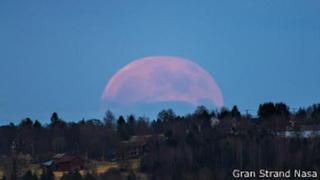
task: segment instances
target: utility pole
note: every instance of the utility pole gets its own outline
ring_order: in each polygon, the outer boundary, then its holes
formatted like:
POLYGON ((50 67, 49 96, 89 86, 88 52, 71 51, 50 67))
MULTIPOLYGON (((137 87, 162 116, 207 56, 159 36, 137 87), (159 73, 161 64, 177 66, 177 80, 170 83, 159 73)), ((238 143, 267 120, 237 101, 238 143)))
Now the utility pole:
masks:
POLYGON ((296 114, 296 112, 298 108, 289 108, 291 109, 293 114, 296 114))
POLYGON ((246 115, 248 118, 249 114, 249 109, 244 110, 246 111, 246 115))

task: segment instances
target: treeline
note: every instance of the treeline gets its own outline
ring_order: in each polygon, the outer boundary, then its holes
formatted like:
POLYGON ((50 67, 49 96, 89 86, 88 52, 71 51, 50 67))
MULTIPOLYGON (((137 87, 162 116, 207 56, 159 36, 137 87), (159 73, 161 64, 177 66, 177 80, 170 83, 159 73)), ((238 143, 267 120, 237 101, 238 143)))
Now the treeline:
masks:
POLYGON ((134 135, 143 135, 153 133, 150 121, 145 117, 141 117, 137 118, 132 115, 125 119, 122 115, 116 119, 111 111, 107 111, 103 121, 96 119, 86 120, 82 120, 78 122, 66 122, 60 118, 56 112, 52 114, 50 124, 46 125, 42 125, 38 120, 33 121, 29 118, 22 120, 19 125, 10 124, 0 127, 0 155, 8 155, 19 152, 25 154, 29 154, 37 159, 50 155, 60 153, 77 154, 85 156, 91 159, 100 159, 107 158, 108 151, 113 149, 120 141, 127 140, 134 135))
POLYGON ((249 114, 241 114, 235 105, 231 110, 224 108, 219 111, 210 111, 203 106, 198 107, 194 113, 183 116, 178 116, 170 109, 161 111, 155 120, 150 120, 145 117, 136 117, 132 115, 125 117, 121 116, 115 117, 111 111, 107 111, 103 120, 82 120, 78 122, 66 122, 59 117, 57 113, 52 114, 50 124, 44 126, 38 121, 33 121, 29 118, 23 119, 19 125, 10 124, 0 127, 0 155, 8 157, 19 153, 28 154, 32 157, 30 161, 40 162, 49 158, 58 153, 76 154, 91 159, 108 160, 114 152, 119 143, 133 136, 142 135, 164 135, 165 141, 156 142, 155 148, 151 151, 142 155, 140 171, 147 174, 152 179, 220 179, 231 178, 231 170, 239 169, 257 170, 263 168, 275 169, 306 168, 307 170, 320 169, 320 141, 319 137, 305 138, 288 138, 278 135, 291 126, 298 131, 305 125, 320 125, 320 105, 314 105, 307 108, 300 108, 294 112, 290 111, 288 106, 283 103, 269 103, 261 104, 258 109, 258 117, 253 117, 249 114))

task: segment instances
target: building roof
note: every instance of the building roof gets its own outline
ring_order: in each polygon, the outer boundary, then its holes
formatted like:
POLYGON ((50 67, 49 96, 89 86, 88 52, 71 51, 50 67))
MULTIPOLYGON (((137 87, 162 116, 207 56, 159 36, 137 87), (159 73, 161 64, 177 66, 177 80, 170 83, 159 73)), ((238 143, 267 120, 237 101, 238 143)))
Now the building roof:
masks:
MULTIPOLYGON (((319 131, 320 129, 320 125, 301 125, 299 128, 300 131, 319 131)), ((292 125, 287 127, 287 131, 294 131, 294 127, 292 125)))
POLYGON ((41 164, 44 166, 49 166, 53 165, 53 160, 48 160, 50 161, 47 161, 41 164))
POLYGON ((82 160, 82 158, 75 156, 68 156, 66 155, 62 157, 54 160, 54 162, 55 164, 64 163, 72 161, 76 159, 78 159, 82 160))
POLYGON ((311 131, 320 130, 320 125, 302 125, 300 128, 301 131, 309 131, 307 130, 311 131))
POLYGON ((63 153, 60 153, 55 155, 54 154, 53 159, 58 159, 63 157, 67 154, 63 153))
POLYGON ((133 136, 127 141, 123 141, 120 143, 125 144, 132 144, 141 145, 147 142, 152 139, 164 139, 164 135, 162 134, 158 134, 160 135, 151 135, 137 136, 133 136))

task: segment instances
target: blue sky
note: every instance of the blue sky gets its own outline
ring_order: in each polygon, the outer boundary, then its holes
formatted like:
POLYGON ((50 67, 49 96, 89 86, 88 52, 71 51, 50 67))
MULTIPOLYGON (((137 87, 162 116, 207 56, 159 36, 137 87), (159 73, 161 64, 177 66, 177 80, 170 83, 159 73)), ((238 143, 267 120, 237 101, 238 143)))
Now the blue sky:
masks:
POLYGON ((0 8, 0 123, 17 122, 27 116, 47 122, 52 112, 57 111, 65 120, 78 120, 82 118, 101 118, 101 96, 106 83, 116 71, 133 60, 147 56, 166 55, 183 57, 192 60, 211 73, 221 88, 227 106, 238 105, 241 110, 250 109, 254 112, 259 103, 270 101, 284 101, 293 107, 306 106, 320 101, 319 69, 320 65, 320 0, 310 0, 265 0, 203 1, 169 0, 154 1, 146 0, 111 0, 103 1, 65 0, 49 1, 35 0, 31 1, 1 0, 0 8))

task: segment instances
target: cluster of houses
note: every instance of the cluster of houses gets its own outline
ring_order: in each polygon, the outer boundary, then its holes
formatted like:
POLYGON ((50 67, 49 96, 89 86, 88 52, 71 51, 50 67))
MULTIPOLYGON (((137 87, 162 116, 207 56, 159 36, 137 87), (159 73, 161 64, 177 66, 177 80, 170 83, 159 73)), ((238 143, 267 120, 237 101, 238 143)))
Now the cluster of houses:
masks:
MULTIPOLYGON (((112 154, 112 158, 108 159, 118 160, 120 161, 130 159, 137 158, 141 157, 144 153, 152 152, 160 143, 165 141, 165 137, 162 133, 161 135, 152 135, 136 136, 132 136, 128 141, 124 141, 119 144, 114 150, 112 154)), ((52 159, 41 164, 44 170, 61 171, 69 171, 67 172, 78 170, 82 170, 86 168, 86 162, 84 158, 78 156, 74 156, 65 154, 56 154, 52 159)), ((278 136, 279 135, 289 138, 300 136, 298 137, 308 138, 318 136, 320 136, 320 125, 316 126, 315 125, 309 126, 306 125, 300 126, 298 130, 295 128, 294 123, 291 123, 285 131, 279 132, 278 136)), ((212 117, 211 122, 212 127, 216 126, 220 124, 220 120, 212 117)), ((232 127, 236 126, 236 123, 232 123, 232 127)), ((232 132, 233 127, 230 131, 232 132)))
POLYGON ((281 134, 282 135, 288 138, 300 137, 301 138, 311 138, 320 136, 320 125, 303 125, 296 129, 296 128, 292 126, 288 126, 286 131, 281 134))
MULTIPOLYGON (((164 135, 146 135, 144 136, 132 136, 128 141, 124 141, 119 144, 116 148, 115 152, 110 159, 122 161, 123 160, 138 158, 144 154, 153 151, 156 147, 158 142, 164 142, 164 135)), ((52 159, 42 163, 41 165, 44 171, 54 171, 73 172, 73 171, 86 169, 87 161, 83 158, 79 156, 63 154, 56 154, 52 159)))

